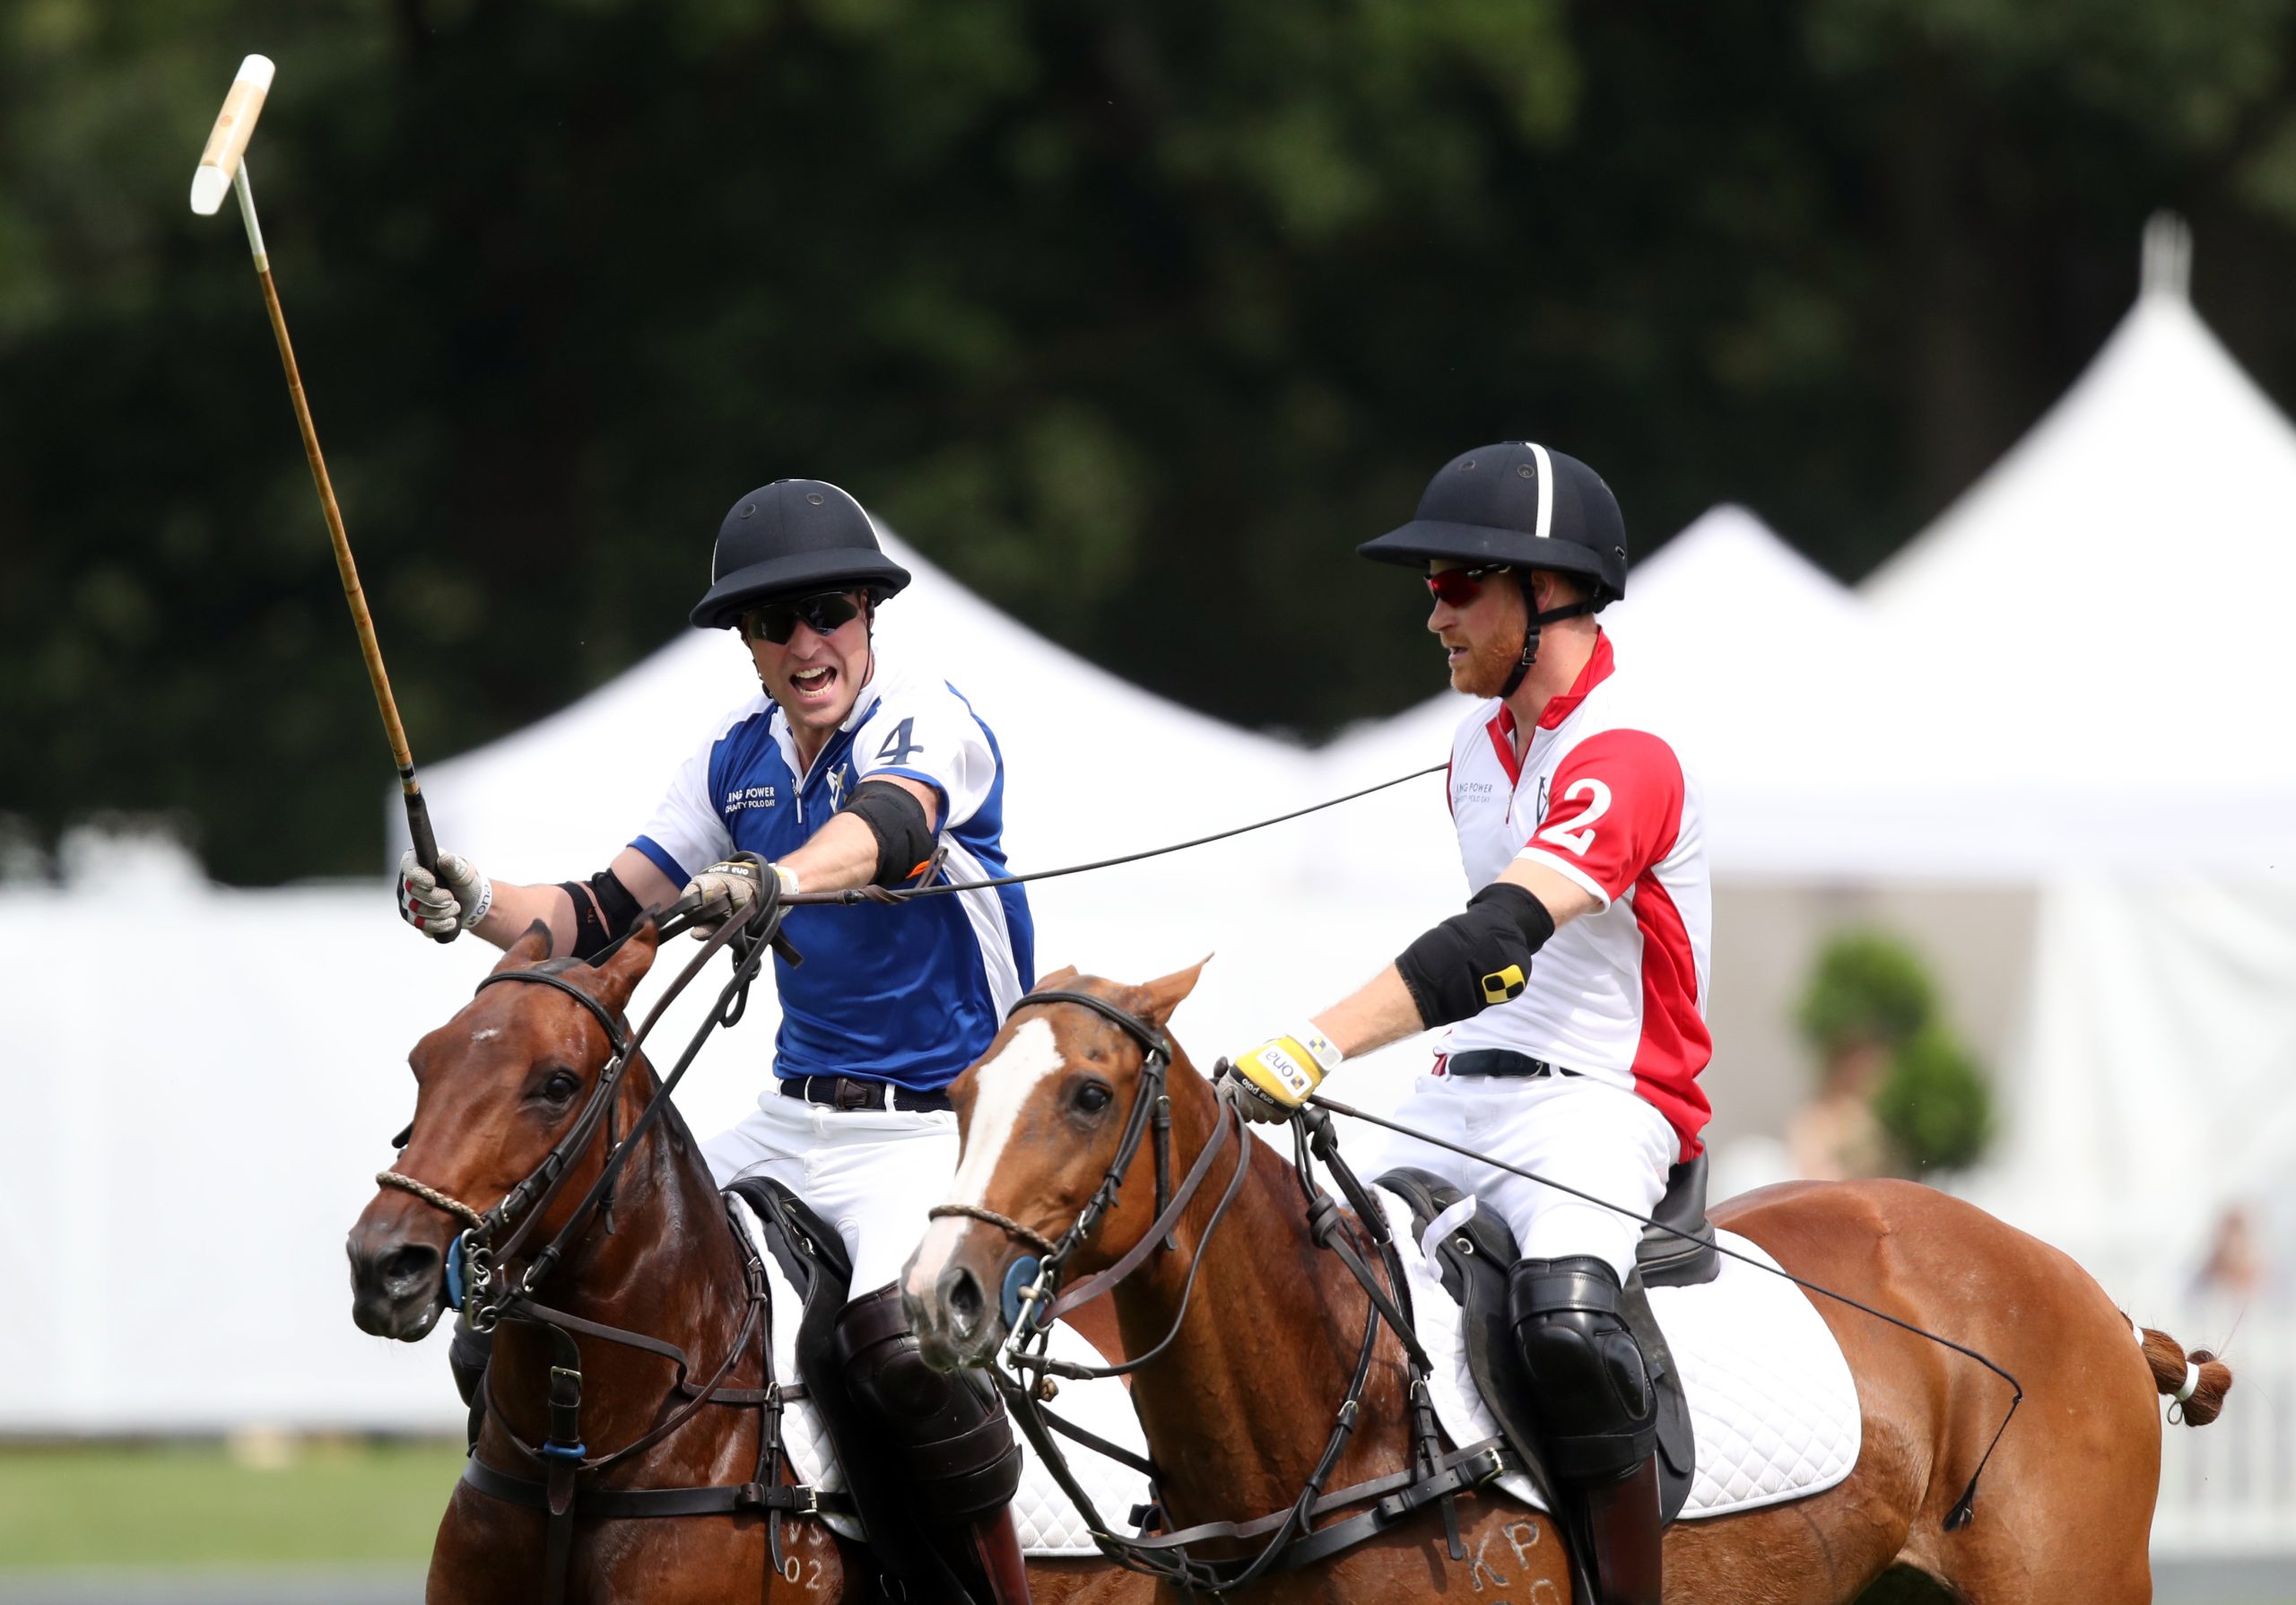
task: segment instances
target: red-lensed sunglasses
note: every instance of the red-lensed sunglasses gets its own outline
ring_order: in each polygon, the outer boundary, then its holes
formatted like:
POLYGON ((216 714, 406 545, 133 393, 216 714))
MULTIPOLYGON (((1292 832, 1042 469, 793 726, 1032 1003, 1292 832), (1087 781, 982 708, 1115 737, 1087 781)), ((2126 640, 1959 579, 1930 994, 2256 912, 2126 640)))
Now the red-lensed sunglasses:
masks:
POLYGON ((1436 600, 1455 608, 1465 608, 1480 598, 1486 577, 1508 571, 1509 564, 1494 563, 1474 567, 1451 569, 1430 572, 1424 577, 1428 590, 1436 600))

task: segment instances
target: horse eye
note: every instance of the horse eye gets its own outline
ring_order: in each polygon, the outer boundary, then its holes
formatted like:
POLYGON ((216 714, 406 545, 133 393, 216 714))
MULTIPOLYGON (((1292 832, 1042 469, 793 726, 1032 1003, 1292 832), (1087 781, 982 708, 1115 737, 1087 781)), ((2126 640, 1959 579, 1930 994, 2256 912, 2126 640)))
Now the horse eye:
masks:
POLYGON ((1113 1095, 1108 1086, 1096 1081, 1088 1081, 1079 1087, 1074 1096, 1073 1103, 1079 1111, 1088 1114, 1098 1114, 1110 1103, 1113 1095))
POLYGON ((539 1089, 542 1097, 552 1103, 563 1103, 570 1101, 580 1089, 579 1080, 570 1072, 562 1069, 552 1072, 539 1089))

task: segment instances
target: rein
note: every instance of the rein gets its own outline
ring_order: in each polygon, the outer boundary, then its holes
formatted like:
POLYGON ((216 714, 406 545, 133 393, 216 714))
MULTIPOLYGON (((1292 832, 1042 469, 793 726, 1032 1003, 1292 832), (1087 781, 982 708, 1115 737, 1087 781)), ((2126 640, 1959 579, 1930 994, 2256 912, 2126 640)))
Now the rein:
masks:
MULTIPOLYGON (((664 1440, 712 1403, 761 1409, 759 1462, 752 1481, 709 1487, 590 1491, 578 1501, 585 1511, 600 1516, 664 1516, 752 1511, 768 1513, 773 1565, 781 1567, 779 1522, 783 1513, 814 1514, 833 1500, 809 1487, 778 1484, 779 1411, 796 1391, 774 1384, 770 1352, 759 1343, 765 1368, 758 1389, 731 1389, 722 1385, 763 1328, 770 1296, 764 1266, 728 1208, 728 1226, 743 1247, 746 1295, 743 1317, 723 1358, 700 1383, 683 1349, 651 1336, 590 1320, 541 1303, 535 1292, 602 1218, 611 1234, 613 1193, 623 1168, 714 1031, 738 1023, 768 950, 795 955, 778 931, 778 904, 761 903, 720 925, 632 1034, 614 1012, 556 971, 539 966, 490 974, 475 990, 509 981, 547 986, 576 1000, 598 1022, 608 1042, 609 1057, 579 1117, 534 1169, 485 1212, 396 1170, 378 1173, 378 1185, 402 1191, 466 1224, 448 1254, 448 1302, 482 1334, 507 1321, 546 1331, 552 1348, 546 1439, 531 1444, 511 1429, 495 1398, 491 1366, 484 1381, 486 1408, 517 1452, 546 1470, 544 1482, 514 1477, 470 1456, 464 1479, 485 1495, 548 1512, 544 1599, 565 1599, 578 1480, 621 1463, 664 1440), (580 1428, 583 1379, 578 1335, 659 1356, 675 1367, 671 1395, 685 1401, 634 1441, 602 1455, 589 1452, 580 1428), (713 1009, 624 1136, 614 1130, 621 1082, 668 1007, 721 949, 735 946, 736 966, 713 1009), (557 1233, 512 1278, 509 1269, 571 1175, 570 1161, 591 1146, 603 1124, 608 1148, 598 1174, 557 1233)), ((679 904, 657 927, 668 936, 709 912, 679 904)))
MULTIPOLYGON (((897 903, 925 897, 1016 885, 1126 865, 1213 843, 1290 821, 1448 769, 1448 763, 1432 765, 1296 809, 1197 838, 1098 860, 1047 870, 974 880, 891 888, 874 885, 844 890, 787 894, 781 901, 791 906, 852 906, 866 903, 897 903)), ((1089 994, 1065 994, 1073 999, 1084 999, 1089 994)))
POLYGON ((1253 1153, 1247 1116, 1223 1099, 1219 1121, 1177 1191, 1168 1194, 1163 1166, 1170 1108, 1166 1079, 1173 1051, 1165 1033, 1105 999, 1080 990, 1053 990, 1026 994, 1011 1010, 1059 1002, 1083 1007, 1123 1028, 1143 1049, 1139 1086, 1117 1150, 1100 1186, 1057 1243, 996 1212, 968 1206, 938 1206, 930 1214, 979 1219, 1047 1253, 1017 1259, 1005 1277, 1004 1306, 1010 1332, 994 1380, 1048 1470, 1084 1517, 1094 1543, 1111 1562, 1194 1592, 1220 1595, 1270 1574, 1324 1558, 1373 1538, 1426 1503, 1440 1504, 1451 1558, 1466 1558, 1456 1515, 1456 1494, 1491 1481, 1508 1469, 1501 1444, 1495 1438, 1444 1453, 1428 1387, 1429 1362, 1403 1309, 1404 1271, 1383 1219, 1331 1140, 1327 1117, 1298 1126, 1296 1170, 1317 1243, 1334 1252, 1368 1295, 1363 1332, 1331 1433, 1299 1496, 1287 1507, 1250 1522, 1206 1523, 1157 1537, 1119 1535, 1098 1510, 1054 1435, 1066 1436, 1158 1479, 1155 1467, 1044 1409, 1055 1376, 1092 1381, 1132 1373, 1168 1350, 1183 1328, 1206 1247, 1242 1188, 1253 1153), (1052 1321, 1113 1289, 1161 1248, 1170 1249, 1181 1217, 1230 1141, 1239 1148, 1229 1180, 1197 1244, 1170 1331, 1146 1351, 1117 1365, 1088 1366, 1052 1358, 1046 1350, 1052 1321), (1358 1425, 1383 1322, 1398 1335, 1408 1371, 1414 1445, 1409 1469, 1329 1493, 1325 1487, 1358 1425), (1112 1206, 1147 1130, 1157 1130, 1158 1211, 1148 1229, 1114 1264, 1058 1292, 1060 1270, 1112 1206), (1337 1205, 1311 1178, 1310 1147, 1349 1197, 1387 1285, 1350 1240, 1356 1234, 1337 1205), (1243 1558, 1191 1555, 1190 1546, 1264 1540, 1256 1553, 1243 1558), (1374 1507, 1323 1529, 1311 1524, 1324 1514, 1371 1500, 1374 1507))

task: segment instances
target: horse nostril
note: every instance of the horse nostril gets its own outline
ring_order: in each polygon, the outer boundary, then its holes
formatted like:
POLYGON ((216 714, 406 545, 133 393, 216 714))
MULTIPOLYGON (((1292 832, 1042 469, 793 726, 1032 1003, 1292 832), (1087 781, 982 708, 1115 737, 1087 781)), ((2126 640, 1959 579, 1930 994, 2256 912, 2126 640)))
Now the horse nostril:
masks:
POLYGON ((395 1295, 403 1295, 422 1287, 439 1272, 442 1258, 436 1249, 419 1243, 405 1243, 385 1255, 377 1263, 377 1271, 385 1287, 395 1295))
POLYGON ((948 1311, 952 1327, 960 1337, 970 1337, 980 1325, 984 1303, 980 1284, 970 1269, 960 1267, 953 1269, 944 1276, 940 1291, 944 1308, 948 1311))

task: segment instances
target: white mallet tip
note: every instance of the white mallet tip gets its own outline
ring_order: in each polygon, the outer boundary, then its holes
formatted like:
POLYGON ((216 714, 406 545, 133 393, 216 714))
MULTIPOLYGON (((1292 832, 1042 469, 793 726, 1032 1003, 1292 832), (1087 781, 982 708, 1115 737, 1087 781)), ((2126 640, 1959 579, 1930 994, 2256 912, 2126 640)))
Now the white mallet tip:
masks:
POLYGON ((211 215, 218 211, 231 185, 231 176, 216 167, 202 166, 196 170, 190 197, 192 211, 202 215, 211 215))

